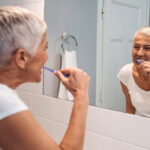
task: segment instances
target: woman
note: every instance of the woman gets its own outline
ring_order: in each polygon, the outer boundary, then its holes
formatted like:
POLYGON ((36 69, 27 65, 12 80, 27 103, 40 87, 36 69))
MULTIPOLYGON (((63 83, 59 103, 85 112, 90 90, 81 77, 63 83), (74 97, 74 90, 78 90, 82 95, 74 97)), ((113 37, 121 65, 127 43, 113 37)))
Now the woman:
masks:
POLYGON ((121 68, 121 69, 118 75, 117 75, 121 82, 121 85, 126 98, 126 112, 133 114, 136 114, 141 116, 150 117, 150 27, 144 27, 140 29, 135 33, 132 51, 132 59, 133 63, 132 64, 128 64, 121 68))
POLYGON ((55 74, 62 82, 66 87, 72 93, 74 97, 74 102, 71 116, 68 128, 63 139, 58 146, 38 124, 34 119, 31 113, 28 109, 26 105, 22 102, 15 92, 15 88, 21 84, 27 82, 39 82, 41 79, 41 70, 46 61, 48 57, 47 54, 46 49, 48 45, 46 37, 46 26, 45 22, 41 20, 31 12, 25 9, 18 7, 13 7, 9 6, 0 8, 0 147, 4 150, 81 150, 83 145, 87 109, 89 101, 88 97, 89 77, 86 73, 79 69, 71 68, 64 69, 56 72, 55 74), (69 74, 69 77, 65 78, 63 74, 69 74))

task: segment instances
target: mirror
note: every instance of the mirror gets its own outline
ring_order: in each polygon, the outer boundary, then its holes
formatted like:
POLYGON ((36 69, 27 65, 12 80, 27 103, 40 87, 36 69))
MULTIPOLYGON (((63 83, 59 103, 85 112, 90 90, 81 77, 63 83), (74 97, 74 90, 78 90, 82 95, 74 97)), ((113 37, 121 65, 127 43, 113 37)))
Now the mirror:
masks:
MULTIPOLYGON (((45 66, 58 70, 61 68, 62 55, 63 51, 61 46, 62 42, 61 36, 63 32, 69 33, 74 36, 77 40, 78 44, 78 48, 75 50, 77 58, 77 63, 78 67, 86 71, 90 75, 91 79, 91 83, 89 91, 90 105, 92 105, 114 110, 119 111, 125 112, 126 105, 125 98, 120 85, 120 81, 116 77, 121 67, 127 64, 132 62, 131 54, 133 39, 134 34, 136 30, 143 26, 149 26, 149 16, 150 0, 92 0, 86 0, 81 1, 77 0, 50 0, 45 2, 45 11, 44 13, 48 28, 47 32, 47 36, 49 44, 48 52, 49 58, 45 66)), ((54 97, 58 97, 59 87, 59 80, 51 73, 45 70, 44 71, 44 95, 54 97)), ((70 50, 74 50, 73 48, 70 50)))
MULTIPOLYGON (((48 55, 49 53, 49 58, 46 64, 46 66, 52 68, 58 71, 61 67, 62 47, 61 46, 62 41, 61 38, 63 32, 65 32, 72 35, 76 38, 78 43, 78 47, 76 50, 77 61, 78 67, 84 70, 91 76, 90 95, 90 100, 91 98, 90 104, 95 105, 96 93, 96 46, 97 40, 96 42, 97 34, 97 0, 91 1, 90 0, 86 1, 82 1, 82 2, 78 0, 76 1, 70 0, 72 1, 63 1, 52 0, 48 1, 45 1, 45 20, 47 23, 48 28, 47 33, 48 40, 49 44, 48 55)), ((44 71, 44 94, 49 96, 56 97, 58 96, 59 84, 59 80, 54 75, 47 71, 44 71)), ((69 39, 69 42, 71 42, 72 39, 69 39)))

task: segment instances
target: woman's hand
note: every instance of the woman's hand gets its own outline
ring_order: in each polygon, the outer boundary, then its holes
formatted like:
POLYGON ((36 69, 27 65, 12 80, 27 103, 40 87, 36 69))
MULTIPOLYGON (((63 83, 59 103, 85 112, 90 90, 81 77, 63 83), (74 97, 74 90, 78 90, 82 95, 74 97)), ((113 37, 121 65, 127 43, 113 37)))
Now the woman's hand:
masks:
POLYGON ((83 70, 75 68, 67 68, 65 69, 60 70, 56 72, 55 71, 55 75, 60 79, 67 89, 71 92, 74 97, 78 95, 79 94, 88 95, 88 90, 89 86, 90 78, 83 70), (68 74, 69 76, 70 77, 65 77, 64 74, 68 74))
POLYGON ((137 66, 137 70, 142 73, 142 74, 146 76, 149 75, 150 75, 150 62, 146 61, 143 62, 139 65, 137 66))

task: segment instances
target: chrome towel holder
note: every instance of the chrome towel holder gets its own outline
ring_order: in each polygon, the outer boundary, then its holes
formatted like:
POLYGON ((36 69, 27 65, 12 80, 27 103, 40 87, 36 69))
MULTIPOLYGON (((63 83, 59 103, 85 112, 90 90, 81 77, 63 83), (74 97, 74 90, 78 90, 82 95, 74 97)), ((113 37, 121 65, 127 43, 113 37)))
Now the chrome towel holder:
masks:
POLYGON ((75 42, 75 49, 79 48, 78 47, 78 43, 76 38, 74 38, 76 37, 72 35, 65 32, 63 32, 62 35, 62 44, 61 44, 63 51, 65 51, 64 46, 65 41, 69 39, 70 38, 72 38, 75 42))

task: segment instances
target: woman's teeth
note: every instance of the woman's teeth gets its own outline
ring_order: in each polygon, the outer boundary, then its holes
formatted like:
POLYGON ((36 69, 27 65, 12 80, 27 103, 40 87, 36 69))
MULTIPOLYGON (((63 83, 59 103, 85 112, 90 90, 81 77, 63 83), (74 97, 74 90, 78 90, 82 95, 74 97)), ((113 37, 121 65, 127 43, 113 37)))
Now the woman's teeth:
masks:
POLYGON ((145 61, 147 60, 139 59, 138 59, 141 63, 145 61))
POLYGON ((147 61, 143 59, 139 59, 135 58, 136 63, 139 64, 144 63, 142 62, 147 61))

